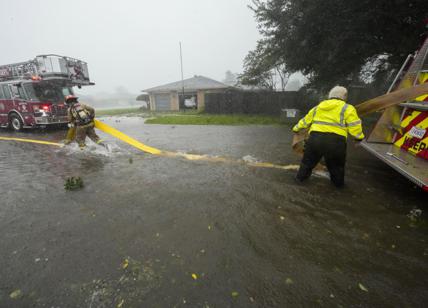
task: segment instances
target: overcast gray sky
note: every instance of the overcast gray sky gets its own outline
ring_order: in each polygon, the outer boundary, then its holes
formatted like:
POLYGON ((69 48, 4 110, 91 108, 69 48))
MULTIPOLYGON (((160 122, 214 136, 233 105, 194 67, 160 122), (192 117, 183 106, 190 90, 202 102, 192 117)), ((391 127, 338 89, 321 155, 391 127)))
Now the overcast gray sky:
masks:
POLYGON ((133 93, 137 93, 143 89, 175 81, 180 80, 179 41, 182 42, 185 79, 196 74, 222 80, 226 71, 241 72, 243 59, 249 50, 254 49, 259 35, 252 11, 246 6, 252 2, 248 0, 125 0, 118 1, 82 0, 65 1, 57 0, 0 0, 0 19, 1 65, 30 59, 39 54, 53 53, 78 58, 88 62, 90 75, 96 85, 87 89, 84 93, 92 94, 104 91, 114 91, 116 87, 123 86, 133 93))

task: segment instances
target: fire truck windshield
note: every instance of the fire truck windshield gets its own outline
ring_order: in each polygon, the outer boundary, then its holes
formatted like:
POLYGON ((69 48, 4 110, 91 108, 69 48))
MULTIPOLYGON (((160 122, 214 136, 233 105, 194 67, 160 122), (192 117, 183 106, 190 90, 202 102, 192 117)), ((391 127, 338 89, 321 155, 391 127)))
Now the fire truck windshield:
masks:
POLYGON ((46 83, 24 83, 23 86, 27 95, 31 100, 42 101, 49 101, 55 103, 62 102, 64 101, 64 97, 68 95, 72 95, 73 93, 72 89, 68 87, 62 87, 58 85, 46 83))

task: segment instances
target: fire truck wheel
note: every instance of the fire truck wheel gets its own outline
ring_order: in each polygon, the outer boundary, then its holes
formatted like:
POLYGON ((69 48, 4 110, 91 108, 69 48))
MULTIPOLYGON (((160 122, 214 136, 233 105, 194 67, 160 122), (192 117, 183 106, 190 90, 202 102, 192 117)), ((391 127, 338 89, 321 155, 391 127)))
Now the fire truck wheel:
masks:
POLYGON ((23 128, 23 123, 19 115, 15 114, 11 114, 9 117, 9 122, 10 126, 9 127, 15 131, 21 131, 23 128))

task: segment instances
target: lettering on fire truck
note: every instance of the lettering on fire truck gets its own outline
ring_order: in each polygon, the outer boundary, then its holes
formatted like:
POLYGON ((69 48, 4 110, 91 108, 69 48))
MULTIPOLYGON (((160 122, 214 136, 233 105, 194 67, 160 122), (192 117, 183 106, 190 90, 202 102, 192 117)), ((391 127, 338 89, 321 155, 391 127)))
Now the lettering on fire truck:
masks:
POLYGON ((418 152, 428 148, 427 144, 424 142, 419 141, 416 139, 411 137, 405 136, 405 140, 403 144, 404 145, 409 148, 411 148, 418 152))

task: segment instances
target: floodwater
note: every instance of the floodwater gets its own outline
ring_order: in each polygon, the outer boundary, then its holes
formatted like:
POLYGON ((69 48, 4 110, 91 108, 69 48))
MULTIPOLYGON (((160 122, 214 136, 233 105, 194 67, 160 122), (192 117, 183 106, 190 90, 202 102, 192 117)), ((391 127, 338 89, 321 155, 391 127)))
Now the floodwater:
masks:
MULTIPOLYGON (((92 145, 86 151, 27 143, 0 141, 0 250, 0 307, 341 307, 424 307, 428 301, 427 195, 362 149, 349 146, 346 189, 336 190, 321 173, 302 186, 293 181, 294 171, 258 168, 244 165, 155 156, 140 152, 118 141, 107 138, 113 149, 111 153, 92 145), (65 191, 64 182, 70 176, 83 178, 85 188, 75 191, 65 191)), ((140 118, 107 118, 106 123, 149 145, 164 150, 223 156, 234 160, 245 157, 285 165, 298 163, 299 159, 290 151, 291 134, 286 126, 192 126, 146 125, 140 118)), ((63 138, 65 131, 11 133, 1 129, 0 135, 57 141, 63 138)))

